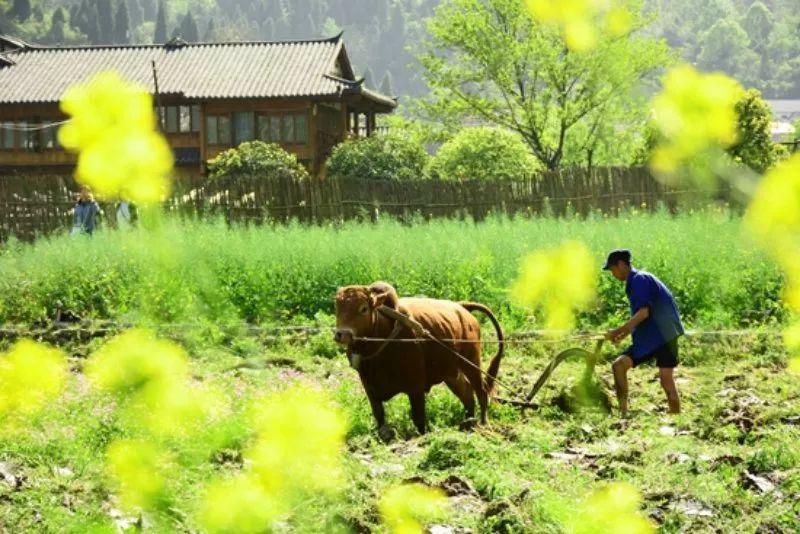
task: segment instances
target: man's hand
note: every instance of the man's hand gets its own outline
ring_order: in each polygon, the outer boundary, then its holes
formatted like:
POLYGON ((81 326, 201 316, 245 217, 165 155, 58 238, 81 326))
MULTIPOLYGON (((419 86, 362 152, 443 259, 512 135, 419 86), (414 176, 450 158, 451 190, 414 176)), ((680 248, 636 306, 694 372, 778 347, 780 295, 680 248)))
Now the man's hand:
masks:
POLYGON ((617 344, 621 341, 626 337, 631 334, 632 328, 627 324, 620 327, 609 331, 605 334, 605 338, 615 344, 617 344))

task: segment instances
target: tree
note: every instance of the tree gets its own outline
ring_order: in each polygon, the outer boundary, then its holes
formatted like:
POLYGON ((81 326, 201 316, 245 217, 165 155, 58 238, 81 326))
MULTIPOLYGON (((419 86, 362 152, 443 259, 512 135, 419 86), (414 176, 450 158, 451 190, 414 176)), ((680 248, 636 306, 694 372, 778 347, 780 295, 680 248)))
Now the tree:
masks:
POLYGON ((99 18, 96 7, 91 4, 87 4, 86 19, 86 32, 87 37, 92 44, 99 44, 101 41, 101 36, 99 22, 99 18))
POLYGON ((411 136, 395 133, 391 133, 347 141, 336 146, 327 162, 327 169, 330 176, 346 178, 385 180, 412 180, 424 178, 429 156, 419 141, 411 136))
POLYGON ((165 0, 159 0, 153 42, 159 44, 165 43, 167 40, 166 11, 165 0))
POLYGON ((114 44, 126 44, 130 43, 130 25, 128 7, 125 1, 120 1, 117 8, 114 27, 114 44))
POLYGON ((98 19, 100 34, 100 44, 111 44, 114 39, 114 18, 111 0, 97 0, 96 8, 97 6, 98 19))
POLYGON ((431 176, 446 180, 466 180, 470 179, 487 180, 519 180, 531 177, 542 167, 541 163, 532 155, 529 148, 518 134, 497 128, 479 127, 471 127, 463 129, 450 140, 443 144, 431 161, 429 168, 431 176))
POLYGON ((381 93, 387 96, 394 96, 395 94, 392 81, 392 76, 390 71, 387 71, 385 74, 383 79, 381 83, 380 90, 381 93))
POLYGON ((205 35, 203 40, 206 42, 214 42, 216 39, 216 30, 214 20, 213 18, 210 18, 207 27, 205 35))
POLYGON ((191 12, 187 12, 182 20, 179 31, 181 38, 188 42, 199 42, 199 32, 191 12))
POLYGON ((9 15, 13 18, 17 20, 22 22, 26 21, 31 17, 32 11, 30 0, 14 0, 11 10, 9 11, 9 15))
POLYGON ((66 42, 66 32, 65 30, 67 17, 63 8, 59 7, 53 11, 51 19, 51 28, 49 33, 48 40, 53 43, 60 44, 66 42))
POLYGON ((142 8, 143 13, 143 17, 145 21, 155 21, 157 16, 157 9, 156 5, 155 0, 141 0, 140 4, 142 8))
MULTIPOLYGON (((568 146, 589 146, 595 143, 598 136, 606 134, 610 128, 588 127, 592 124, 605 124, 603 110, 615 103, 625 100, 660 68, 669 63, 671 56, 665 44, 641 32, 645 25, 638 2, 633 0, 626 3, 633 19, 630 33, 619 37, 603 35, 593 50, 579 53, 568 51, 559 30, 533 21, 521 0, 444 0, 428 23, 430 38, 425 41, 419 58, 433 95, 424 108, 434 119, 458 125, 464 117, 478 117, 487 123, 518 132, 535 155, 548 169, 557 169, 561 164, 568 146)), ((640 121, 640 117, 624 117, 624 122, 614 126, 625 127, 627 121, 640 121)))
POLYGON ((143 9, 139 1, 140 0, 127 0, 127 4, 129 17, 129 28, 132 30, 137 28, 145 21, 144 16, 143 9))
POLYGON ((772 142, 771 131, 772 112, 770 106, 762 99, 760 91, 753 89, 744 92, 737 102, 736 107, 738 121, 739 141, 727 151, 734 160, 749 167, 758 173, 762 173, 769 169, 777 162, 779 153, 778 147, 772 142))
POLYGON ((371 68, 367 67, 363 74, 364 81, 363 83, 366 88, 371 89, 375 88, 374 80, 374 76, 372 72, 371 68))
POLYGON ((702 38, 702 48, 698 57, 698 65, 705 70, 722 70, 729 75, 744 83, 750 83, 756 81, 759 73, 753 71, 753 65, 758 64, 758 56, 749 49, 750 43, 748 35, 736 21, 729 19, 724 19, 716 22, 702 38))

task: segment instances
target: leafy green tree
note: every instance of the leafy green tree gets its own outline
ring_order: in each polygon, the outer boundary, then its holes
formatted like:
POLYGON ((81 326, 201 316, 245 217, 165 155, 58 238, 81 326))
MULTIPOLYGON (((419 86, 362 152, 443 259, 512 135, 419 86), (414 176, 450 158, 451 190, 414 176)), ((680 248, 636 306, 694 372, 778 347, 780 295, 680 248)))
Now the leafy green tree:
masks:
POLYGON ((749 167, 757 172, 762 173, 774 165, 778 160, 779 150, 776 144, 772 142, 771 135, 772 112, 769 106, 763 99, 760 92, 754 88, 744 92, 736 104, 736 110, 738 118, 739 141, 727 151, 734 160, 749 167))
POLYGON ((100 34, 100 44, 112 44, 114 40, 114 18, 111 0, 97 0, 97 9, 100 34))
POLYGON ((153 43, 162 44, 167 41, 167 34, 166 11, 165 0, 159 0, 153 43))
MULTIPOLYGON (((626 2, 633 19, 631 32, 621 37, 604 36, 593 50, 580 53, 570 52, 556 28, 533 21, 521 0, 444 0, 428 23, 429 37, 419 57, 425 77, 433 92, 433 97, 426 109, 433 117, 451 121, 467 116, 476 116, 487 122, 519 133, 539 160, 549 169, 557 169, 562 163, 568 143, 592 144, 591 140, 572 135, 593 116, 595 121, 603 119, 597 113, 613 102, 625 99, 647 79, 670 61, 671 55, 664 43, 645 35, 646 20, 640 15, 640 2, 626 2)), ((588 127, 583 129, 583 137, 600 135, 609 129, 588 127)))
POLYGON ((529 148, 517 133, 497 128, 481 127, 471 127, 463 129, 450 140, 443 144, 430 162, 429 171, 432 177, 448 180, 466 180, 470 179, 487 180, 519 180, 531 177, 542 168, 541 164, 531 153, 529 148))
POLYGON ((187 12, 183 19, 179 28, 179 33, 182 39, 188 42, 199 42, 199 31, 191 12, 187 12))
POLYGON ((379 180, 414 180, 424 178, 429 157, 419 140, 411 136, 395 133, 390 133, 346 141, 336 146, 327 162, 327 171, 330 176, 346 178, 361 178, 379 180))
POLYGON ((308 178, 308 172, 304 166, 299 163, 295 155, 289 153, 277 144, 259 141, 243 142, 236 148, 226 150, 208 162, 209 175, 211 179, 226 178, 240 179, 254 177, 272 178, 277 177, 308 178))
POLYGON ((395 95, 391 72, 387 71, 385 74, 380 87, 380 92, 385 95, 389 96, 393 96, 395 95))
POLYGON ((128 7, 125 1, 120 1, 117 7, 117 11, 115 16, 114 31, 114 44, 128 44, 130 41, 130 22, 129 18, 128 7))
POLYGON ((10 16, 15 19, 22 22, 26 21, 30 18, 32 13, 32 9, 30 0, 14 0, 11 11, 9 13, 10 16))
POLYGON ((736 21, 729 19, 724 19, 716 22, 702 38, 702 48, 698 57, 698 64, 702 69, 707 71, 722 70, 740 81, 748 85, 757 77, 757 73, 753 73, 753 65, 758 64, 758 56, 749 49, 750 41, 746 32, 736 21))
POLYGON ((203 39, 206 42, 214 42, 216 39, 216 30, 215 23, 213 18, 210 18, 207 27, 206 32, 203 39))

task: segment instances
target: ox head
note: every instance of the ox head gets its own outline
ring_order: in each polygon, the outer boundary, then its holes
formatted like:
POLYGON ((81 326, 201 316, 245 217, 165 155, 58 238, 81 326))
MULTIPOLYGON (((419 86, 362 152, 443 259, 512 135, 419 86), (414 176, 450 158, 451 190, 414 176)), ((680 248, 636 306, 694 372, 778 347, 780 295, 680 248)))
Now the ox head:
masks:
POLYGON ((390 284, 383 282, 376 282, 368 286, 347 286, 338 289, 335 302, 336 318, 336 331, 333 339, 340 345, 349 347, 357 337, 369 337, 374 331, 377 318, 377 309, 383 305, 393 308, 397 307, 398 299, 396 291, 390 284))

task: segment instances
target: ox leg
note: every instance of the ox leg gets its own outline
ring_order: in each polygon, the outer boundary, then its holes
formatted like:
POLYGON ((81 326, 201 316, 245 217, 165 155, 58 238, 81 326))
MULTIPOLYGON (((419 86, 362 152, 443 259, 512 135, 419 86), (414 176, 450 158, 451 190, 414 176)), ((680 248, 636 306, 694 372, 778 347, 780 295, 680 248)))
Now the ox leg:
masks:
POLYGON ((372 395, 368 395, 368 397, 374 418, 375 418, 378 428, 385 426, 385 413, 383 403, 372 395))
POLYGON ((418 392, 414 393, 409 393, 408 396, 411 408, 411 417, 418 431, 423 435, 426 431, 425 397, 425 392, 418 392))
POLYGON ((481 373, 475 368, 470 367, 464 370, 468 380, 477 396, 480 409, 480 424, 486 424, 487 422, 488 395, 484 385, 481 373))
POLYGON ((473 389, 462 373, 458 373, 457 377, 446 379, 445 382, 449 389, 457 396, 464 406, 466 418, 469 419, 474 418, 475 414, 475 400, 473 392, 473 389))

